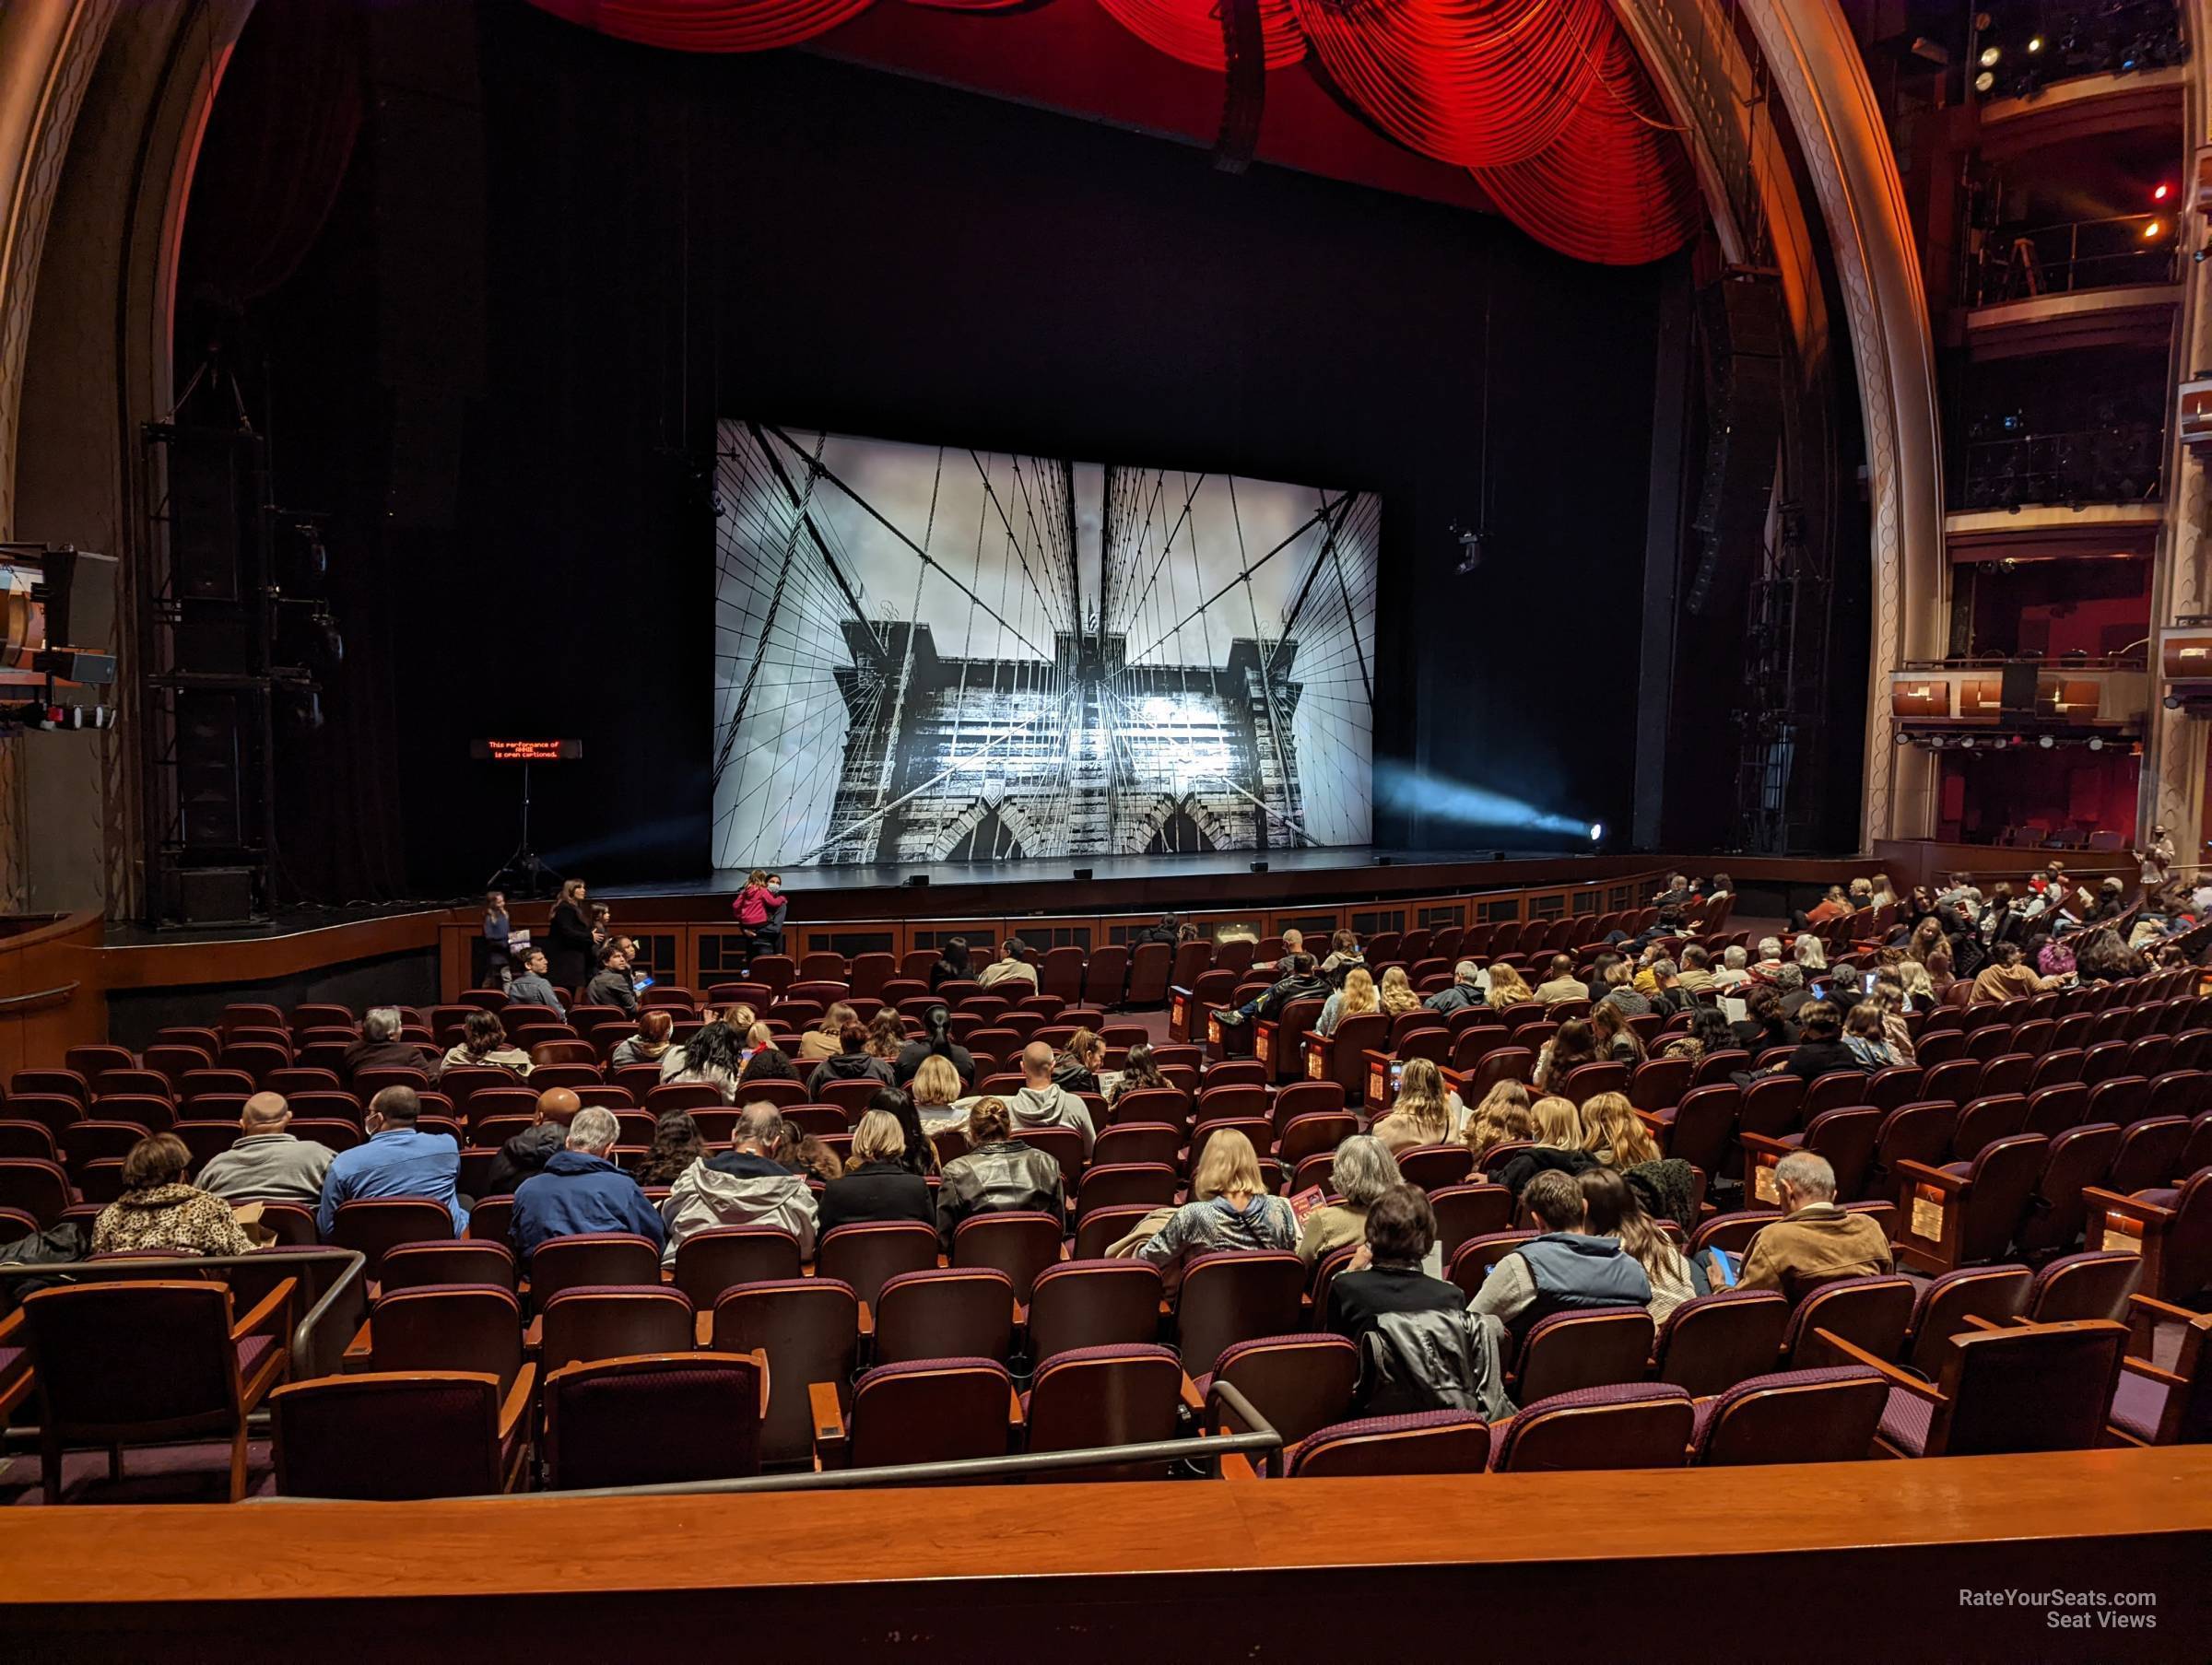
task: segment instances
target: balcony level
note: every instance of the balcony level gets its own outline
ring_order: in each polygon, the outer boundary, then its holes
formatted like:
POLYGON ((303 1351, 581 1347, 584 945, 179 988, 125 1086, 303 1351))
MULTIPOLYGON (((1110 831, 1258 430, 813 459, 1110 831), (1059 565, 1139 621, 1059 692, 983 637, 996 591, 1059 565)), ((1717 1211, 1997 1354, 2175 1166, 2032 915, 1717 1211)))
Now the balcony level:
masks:
POLYGON ((2074 256, 2067 247, 2079 248, 2084 224, 2049 229, 2040 241, 2061 252, 2037 272, 2062 286, 1970 308, 1963 314, 1964 344, 1976 362, 2070 350, 2166 346, 2184 288, 2170 278, 2174 269, 2171 245, 2144 248, 2142 232, 2154 227, 2170 239, 2171 217, 2135 216, 2095 224, 2118 235, 2103 240, 2118 245, 2118 252, 2074 256), (2108 287, 2063 287, 2098 282, 2100 274, 2147 276, 2152 281, 2114 283, 2108 287))
POLYGON ((1954 512, 1945 516, 1946 552, 1953 563, 2095 558, 2140 561, 2154 553, 2165 510, 2159 500, 2118 503, 2037 503, 2016 508, 1954 512))
POLYGON ((2088 75, 2056 82, 2030 95, 1990 99, 1979 104, 1980 149, 1986 159, 1997 159, 2052 146, 2073 145, 2115 134, 2158 129, 2178 133, 2184 119, 2187 67, 2179 64, 2128 72, 2088 75))
POLYGON ((2058 738, 2132 738, 2141 733, 2149 707, 2149 678, 2142 658, 2068 655, 2055 662, 1983 658, 1918 662, 1891 674, 1891 713, 1901 733, 1918 739, 1994 731, 2058 738))

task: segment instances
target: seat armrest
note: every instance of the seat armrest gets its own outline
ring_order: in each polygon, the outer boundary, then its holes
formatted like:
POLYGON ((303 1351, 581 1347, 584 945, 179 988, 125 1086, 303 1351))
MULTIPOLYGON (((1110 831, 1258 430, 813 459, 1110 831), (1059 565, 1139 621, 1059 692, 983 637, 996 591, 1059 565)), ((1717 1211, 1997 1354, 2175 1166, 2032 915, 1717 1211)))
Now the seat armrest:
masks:
POLYGON ((1954 1195, 1968 1184, 1968 1176, 1952 1174, 1911 1159, 1898 1161, 1894 1171, 1895 1175, 1934 1186, 1954 1195))
POLYGON ((771 1368, 768 1355, 764 1348, 755 1348, 748 1354, 757 1367, 759 1375, 759 1413, 764 1419, 767 1414, 771 1395, 771 1368))
POLYGON ((235 1322, 229 1337, 234 1343, 267 1330, 281 1338, 288 1328, 287 1320, 290 1302, 299 1286, 297 1278, 287 1278, 279 1283, 250 1311, 235 1322))
POLYGON ((843 1417, 834 1383, 816 1382, 809 1384, 808 1391, 813 1425, 813 1439, 818 1467, 823 1469, 845 1467, 847 1441, 843 1417))
POLYGON ((861 1338, 873 1338, 875 1323, 870 1303, 863 1301, 858 1302, 857 1332, 861 1338))
POLYGON ((2083 1189, 2082 1195, 2085 1202, 2099 1205, 2108 1214, 2114 1214, 2149 1225, 2169 1225, 2175 1216, 2175 1211, 2138 1198, 2107 1190, 2100 1187, 2089 1186, 2083 1189))
POLYGON ((2189 1309, 2145 1295, 2136 1294, 2129 1296, 2129 1307, 2157 1319, 2165 1319, 2188 1324, 2194 1322, 2201 1315, 2189 1309))
POLYGON ((1878 1372, 1890 1386, 1906 1390, 1935 1404, 1945 1403, 1945 1396, 1933 1385, 1911 1375, 1825 1329, 1816 1327, 1814 1334, 1846 1356, 1878 1372))
POLYGON ((500 1408, 499 1433, 502 1442, 510 1437, 530 1404, 536 1379, 536 1365, 526 1361, 520 1367, 500 1408))
POLYGON ((1738 1134, 1739 1143, 1747 1148, 1783 1156, 1793 1154, 1798 1147, 1785 1143, 1783 1140, 1770 1136, 1747 1132, 1738 1134))
POLYGON ((1027 1424, 1019 1389, 1009 1388, 1009 1450, 1018 1449, 1020 1437, 1027 1424))
POLYGON ((1182 1376, 1180 1392, 1182 1406, 1199 1415, 1210 1424, 1208 1399, 1200 1394, 1193 1379, 1186 1372, 1182 1376))
POLYGON ((1251 1461, 1241 1453, 1229 1452, 1219 1457, 1219 1476, 1222 1480, 1236 1483, 1259 1481, 1259 1475, 1251 1461))
POLYGON ((2189 1378, 2132 1355, 2124 1354, 2121 1363, 2124 1369, 2171 1388, 2185 1388, 2190 1385, 2189 1378))

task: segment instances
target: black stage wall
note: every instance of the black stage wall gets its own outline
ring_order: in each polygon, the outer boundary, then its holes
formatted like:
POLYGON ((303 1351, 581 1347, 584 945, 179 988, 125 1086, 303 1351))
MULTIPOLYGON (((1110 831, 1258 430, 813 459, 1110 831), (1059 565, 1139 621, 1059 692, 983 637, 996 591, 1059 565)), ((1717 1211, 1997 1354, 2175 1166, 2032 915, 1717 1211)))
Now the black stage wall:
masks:
MULTIPOLYGON (((535 831, 547 856, 604 884, 693 876, 704 866, 712 674, 708 456, 717 415, 746 415, 846 432, 1371 487, 1385 503, 1375 754, 1573 815, 1628 822, 1658 273, 1571 263, 1492 217, 1264 167, 1234 178, 1193 147, 792 53, 720 59, 636 49, 509 5, 379 6, 350 15, 368 86, 362 130, 331 215, 297 270, 228 323, 265 362, 285 497, 333 511, 336 594, 354 646, 310 761, 287 776, 288 867, 310 894, 441 893, 473 886, 512 843, 514 780, 466 757, 474 734, 581 734, 587 761, 538 774, 535 831), (1490 555, 1478 575, 1458 579, 1451 523, 1477 514, 1485 295, 1492 303, 1490 555)), ((1397 815, 1377 804, 1377 843, 1437 848, 1545 839, 1397 815)), ((220 104, 194 201, 239 188, 221 160, 226 121, 267 147, 266 131, 220 104)), ((248 27, 239 60, 273 46, 265 6, 248 27)))

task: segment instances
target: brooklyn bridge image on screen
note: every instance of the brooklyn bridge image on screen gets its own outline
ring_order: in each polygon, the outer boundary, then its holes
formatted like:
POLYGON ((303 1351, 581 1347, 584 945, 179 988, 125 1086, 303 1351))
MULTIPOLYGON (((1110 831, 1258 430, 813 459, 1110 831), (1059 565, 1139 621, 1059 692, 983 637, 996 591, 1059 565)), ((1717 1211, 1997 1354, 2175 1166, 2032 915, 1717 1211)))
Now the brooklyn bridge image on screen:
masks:
POLYGON ((721 425, 718 463, 713 863, 727 868, 1259 850, 1370 841, 1374 594, 1381 506, 1374 495, 1173 470, 1133 468, 871 440, 729 420, 721 425))

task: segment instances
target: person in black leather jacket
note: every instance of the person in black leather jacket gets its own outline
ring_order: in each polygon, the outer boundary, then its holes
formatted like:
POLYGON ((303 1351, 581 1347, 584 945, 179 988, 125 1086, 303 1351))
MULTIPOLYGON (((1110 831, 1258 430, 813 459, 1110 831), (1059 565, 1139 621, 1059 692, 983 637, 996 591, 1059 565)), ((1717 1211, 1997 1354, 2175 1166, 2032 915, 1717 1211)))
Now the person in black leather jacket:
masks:
POLYGON ((977 1213, 1031 1210, 1058 1214, 1063 1209, 1061 1165, 1053 1155, 1011 1137, 1011 1114, 1003 1100, 994 1096, 980 1100, 970 1112, 966 1133, 973 1149, 944 1166, 937 1201, 937 1223, 941 1237, 948 1249, 960 1221, 977 1213))
POLYGON ((1281 963, 1282 978, 1261 994, 1232 1011, 1224 1010, 1218 1014, 1223 1024, 1232 1026, 1275 1014, 1292 1001, 1306 998, 1324 999, 1333 991, 1327 981, 1318 974, 1312 956, 1302 952, 1285 956, 1281 963))
POLYGON ((1422 1263, 1435 1239, 1436 1219, 1425 1193, 1407 1184, 1386 1190, 1368 1210, 1365 1243, 1347 1271, 1332 1281, 1326 1326, 1360 1345, 1361 1366, 1354 1409, 1361 1415, 1398 1414, 1448 1408, 1477 1411, 1493 1420, 1513 1410, 1505 1393, 1502 1358, 1504 1327, 1497 1319, 1468 1314, 1465 1291, 1423 1271, 1422 1263))

